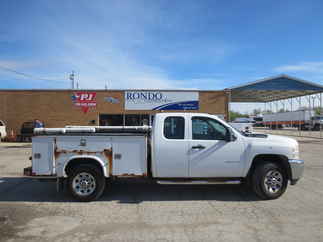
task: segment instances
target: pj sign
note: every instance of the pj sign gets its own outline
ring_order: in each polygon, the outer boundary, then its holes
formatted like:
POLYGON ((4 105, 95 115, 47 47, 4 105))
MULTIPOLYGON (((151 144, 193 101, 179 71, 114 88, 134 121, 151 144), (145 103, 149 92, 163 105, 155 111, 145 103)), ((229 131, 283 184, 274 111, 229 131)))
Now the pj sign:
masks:
POLYGON ((91 108, 96 107, 96 92, 75 92, 72 96, 72 100, 75 106, 80 107, 84 113, 87 113, 90 107, 91 108))

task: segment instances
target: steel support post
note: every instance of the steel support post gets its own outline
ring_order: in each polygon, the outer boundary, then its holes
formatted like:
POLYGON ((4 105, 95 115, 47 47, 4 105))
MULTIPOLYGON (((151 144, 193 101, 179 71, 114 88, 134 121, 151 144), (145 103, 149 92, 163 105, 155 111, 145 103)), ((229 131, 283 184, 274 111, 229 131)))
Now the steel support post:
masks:
MULTIPOLYGON (((299 132, 299 136, 301 136, 301 112, 299 112, 298 128, 299 132)), ((301 107, 301 97, 296 98, 298 99, 299 109, 300 111, 301 107)))
MULTIPOLYGON (((272 114, 274 113, 273 110, 273 102, 271 102, 270 105, 270 110, 272 114)), ((270 126, 269 124, 271 131, 273 128, 273 121, 270 121, 270 126)))
MULTIPOLYGON (((290 112, 293 112, 293 107, 292 102, 293 104, 293 98, 292 98, 288 99, 288 100, 290 104, 290 112)), ((290 124, 290 126, 293 127, 293 122, 291 119, 290 124)))
MULTIPOLYGON (((320 93, 319 96, 319 109, 320 119, 322 116, 322 93, 320 93)), ((321 124, 320 126, 320 138, 322 138, 322 128, 323 128, 321 124)))

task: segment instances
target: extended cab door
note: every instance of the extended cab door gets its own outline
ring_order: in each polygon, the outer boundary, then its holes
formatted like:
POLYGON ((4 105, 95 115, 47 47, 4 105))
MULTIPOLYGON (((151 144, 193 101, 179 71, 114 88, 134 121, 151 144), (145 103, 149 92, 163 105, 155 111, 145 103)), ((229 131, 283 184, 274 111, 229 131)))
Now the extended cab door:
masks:
POLYGON ((188 177, 189 170, 188 167, 188 152, 189 146, 188 133, 188 129, 187 127, 189 122, 187 118, 183 115, 179 114, 171 114, 169 115, 160 115, 154 125, 156 125, 155 129, 156 131, 153 138, 153 142, 152 146, 154 147, 153 152, 153 172, 154 177, 188 177))
POLYGON ((190 122, 190 142, 188 155, 189 157, 189 175, 192 177, 238 177, 242 176, 244 165, 243 159, 244 143, 240 137, 233 141, 227 141, 227 136, 230 129, 217 120, 209 117, 204 116, 192 115, 190 122))

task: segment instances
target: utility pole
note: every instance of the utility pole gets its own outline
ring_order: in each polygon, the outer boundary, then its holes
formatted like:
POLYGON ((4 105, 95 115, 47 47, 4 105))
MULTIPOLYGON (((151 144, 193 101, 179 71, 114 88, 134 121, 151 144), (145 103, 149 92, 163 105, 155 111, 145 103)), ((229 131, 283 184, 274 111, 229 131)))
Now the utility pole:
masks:
POLYGON ((108 88, 107 81, 105 84, 105 90, 109 89, 108 88))
POLYGON ((75 83, 74 82, 75 74, 73 70, 72 72, 69 77, 69 78, 71 81, 71 87, 73 91, 75 84, 74 86, 75 83))

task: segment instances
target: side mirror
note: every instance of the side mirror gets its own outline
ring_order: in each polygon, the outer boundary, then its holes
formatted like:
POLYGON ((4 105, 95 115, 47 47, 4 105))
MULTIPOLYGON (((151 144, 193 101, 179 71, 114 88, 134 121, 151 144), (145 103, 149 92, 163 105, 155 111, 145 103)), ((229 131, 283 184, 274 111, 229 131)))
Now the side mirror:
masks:
POLYGON ((228 129, 228 132, 225 140, 228 142, 232 142, 236 140, 237 138, 232 131, 228 129))

